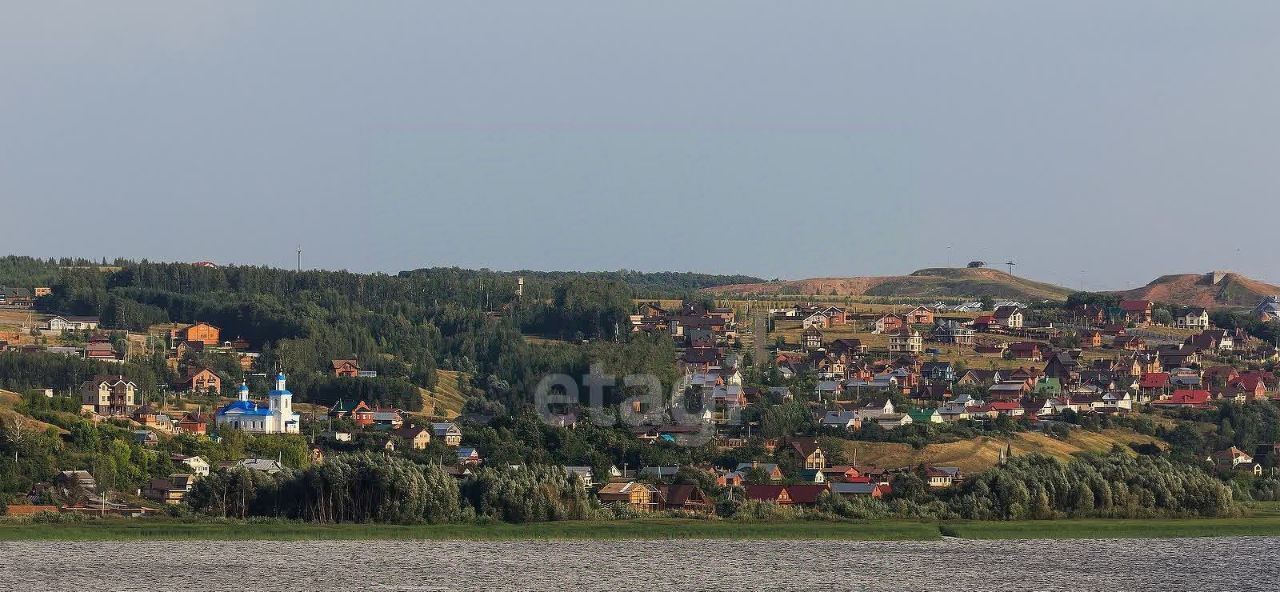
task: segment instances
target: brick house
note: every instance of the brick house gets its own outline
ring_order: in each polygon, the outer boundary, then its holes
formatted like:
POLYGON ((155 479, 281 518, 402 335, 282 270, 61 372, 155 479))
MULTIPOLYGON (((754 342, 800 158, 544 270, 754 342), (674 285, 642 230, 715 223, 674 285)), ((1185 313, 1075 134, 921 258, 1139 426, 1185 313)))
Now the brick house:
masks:
POLYGON ((341 359, 339 360, 331 360, 331 367, 332 375, 336 377, 359 377, 360 367, 357 359, 341 359))
POLYGON ((926 307, 919 306, 905 314, 908 324, 925 324, 930 325, 934 324, 935 318, 934 312, 926 307))
POLYGON ((1153 306, 1153 302, 1149 300, 1120 300, 1119 307, 1126 323, 1131 323, 1137 326, 1142 327, 1149 325, 1152 321, 1153 306))
POLYGON ((875 321, 873 334, 891 334, 901 330, 905 324, 905 318, 899 315, 893 314, 889 314, 881 317, 875 321))

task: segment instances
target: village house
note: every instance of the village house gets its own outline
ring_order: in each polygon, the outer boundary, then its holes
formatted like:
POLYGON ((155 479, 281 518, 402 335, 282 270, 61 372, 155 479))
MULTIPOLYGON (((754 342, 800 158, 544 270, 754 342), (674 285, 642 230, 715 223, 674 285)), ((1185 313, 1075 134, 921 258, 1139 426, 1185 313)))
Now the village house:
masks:
POLYGON ((392 408, 380 408, 374 408, 372 413, 373 425, 378 426, 388 427, 393 430, 401 428, 405 420, 400 410, 392 408))
POLYGON ((1232 446, 1231 448, 1222 451, 1216 452, 1209 456, 1207 460, 1213 463, 1217 468, 1250 473, 1259 476, 1262 474, 1262 466, 1256 462, 1252 456, 1236 447, 1232 446))
POLYGON ((827 427, 850 430, 858 430, 861 426, 861 420, 855 411, 846 410, 842 411, 827 411, 820 422, 823 427, 827 427))
POLYGON ((1200 333, 1187 338, 1184 343, 1191 346, 1200 351, 1216 352, 1214 351, 1227 352, 1235 350, 1235 339, 1231 332, 1220 329, 1206 329, 1200 333))
POLYGON ((460 445, 462 440, 462 433, 456 424, 449 422, 437 422, 432 424, 433 437, 437 438, 448 446, 452 447, 460 445))
POLYGON ((1144 351, 1146 348, 1146 342, 1142 337, 1138 336, 1124 334, 1115 336, 1112 344, 1114 348, 1126 351, 1144 351))
POLYGON ((170 455, 170 460, 174 463, 184 465, 189 469, 191 474, 197 477, 206 477, 210 475, 211 466, 202 456, 190 456, 174 453, 170 455))
POLYGON ((872 334, 890 334, 899 332, 906 324, 905 318, 899 315, 893 314, 888 314, 882 316, 875 321, 872 334))
POLYGON ((22 287, 12 287, 0 286, 0 306, 14 308, 28 308, 33 306, 35 297, 30 289, 22 287))
POLYGON ((428 427, 410 424, 396 429, 391 432, 393 436, 401 439, 414 450, 422 450, 428 447, 432 436, 432 430, 428 427))
POLYGON ((953 321, 940 323, 933 333, 933 339, 940 343, 948 343, 958 345, 969 346, 975 344, 975 332, 971 329, 953 321))
POLYGON ((923 471, 923 475, 927 483, 930 488, 944 488, 949 487, 956 483, 960 479, 961 473, 959 467, 944 467, 926 466, 923 471))
POLYGON ((992 316, 997 326, 1009 329, 1019 329, 1024 327, 1024 315, 1020 308, 1013 306, 999 306, 993 312, 992 316))
POLYGON ((1031 388, 1027 381, 1005 381, 993 385, 989 387, 987 396, 994 401, 1004 401, 1017 400, 1030 392, 1031 388))
POLYGON ((750 462, 739 463, 735 471, 745 476, 755 471, 760 471, 768 481, 780 481, 785 477, 777 464, 773 463, 762 463, 754 460, 750 462))
POLYGON ((595 495, 602 505, 614 506, 625 505, 639 511, 646 512, 658 510, 658 490, 652 485, 636 481, 618 481, 605 484, 595 495))
POLYGON ((802 344, 805 349, 812 350, 821 349, 823 346, 823 332, 817 326, 810 326, 802 331, 802 344))
POLYGON ((220 344, 220 329, 217 327, 205 322, 198 322, 180 328, 175 330, 173 335, 176 341, 181 342, 201 343, 206 346, 215 347, 220 344))
POLYGON ((144 493, 146 498, 165 504, 174 505, 181 504, 192 488, 195 481, 195 476, 188 474, 175 473, 164 479, 152 479, 144 493))
POLYGON ((891 490, 889 486, 878 482, 872 482, 868 480, 867 482, 832 482, 827 485, 833 494, 848 497, 867 497, 879 499, 889 494, 891 490))
POLYGON ((791 438, 790 443, 793 450, 799 455, 803 462, 804 469, 820 471, 826 467, 826 460, 825 453, 814 438, 791 438))
POLYGON ((1008 349, 1014 359, 1023 360, 1038 361, 1042 361, 1042 352, 1038 343, 1025 341, 1010 343, 1008 349))
POLYGON ((1125 323, 1140 327, 1145 327, 1151 324, 1153 311, 1153 302, 1149 300, 1121 300, 1119 304, 1121 315, 1125 323))
POLYGON ((354 378, 360 375, 360 367, 357 359, 339 359, 337 360, 331 360, 331 372, 334 377, 347 377, 354 378))
POLYGON ((907 324, 930 325, 934 324, 935 318, 935 313, 927 307, 919 306, 905 314, 907 324))
POLYGON ((1151 402, 1152 406, 1167 408, 1208 408, 1212 407, 1212 396, 1209 391, 1200 389, 1178 389, 1166 398, 1155 400, 1151 402))
POLYGON ((458 464, 462 466, 479 466, 483 461, 477 449, 470 447, 459 447, 456 451, 455 457, 458 464))
POLYGON ((801 326, 806 329, 815 328, 829 328, 830 324, 830 320, 823 312, 813 312, 803 318, 801 326))
POLYGON ((903 327, 896 332, 890 335, 888 350, 890 354, 920 354, 923 350, 923 339, 919 331, 907 327, 903 327))
POLYGON ((200 436, 206 435, 207 431, 207 426, 209 422, 208 418, 205 414, 198 412, 184 414, 180 420, 178 427, 180 432, 200 436))
POLYGON ((1161 398, 1170 393, 1171 386, 1169 374, 1164 372, 1143 373, 1139 383, 1139 393, 1143 400, 1149 401, 1161 398))
POLYGON ((90 341, 85 345, 84 352, 85 359, 92 360, 116 362, 121 361, 112 343, 104 339, 90 341))
POLYGON ((98 317, 84 316, 68 316, 54 315, 46 321, 42 331, 57 335, 62 335, 69 331, 83 331, 94 330, 99 327, 100 321, 98 317))
POLYGON ((911 420, 909 423, 916 424, 943 423, 944 421, 940 413, 934 408, 922 408, 918 409, 911 409, 906 412, 911 420))
POLYGON ((1210 324, 1210 318, 1207 310, 1203 308, 1194 307, 1187 309, 1175 318, 1175 327, 1182 329, 1188 329, 1205 330, 1209 328, 1210 324))
POLYGON ((1263 298, 1255 307, 1252 312, 1252 316, 1261 322, 1271 322, 1275 320, 1280 320, 1280 296, 1271 295, 1263 298))
POLYGON ((178 392, 195 394, 220 393, 222 388, 221 377, 208 368, 188 368, 179 382, 174 385, 174 390, 178 392))
POLYGON ((993 369, 988 370, 980 369, 968 369, 955 383, 961 386, 989 386, 1002 380, 1000 371, 993 369))
POLYGON ((168 414, 149 404, 145 404, 136 408, 131 415, 132 419, 147 428, 160 429, 167 432, 173 431, 173 423, 168 414))
POLYGON ((593 467, 582 465, 580 466, 566 466, 562 467, 567 474, 577 477, 585 489, 589 490, 593 488, 594 484, 594 472, 593 467))
POLYGON ((660 510, 676 510, 701 513, 710 513, 714 511, 715 507, 714 501, 709 498, 698 485, 688 484, 676 484, 672 485, 658 485, 657 490, 660 510))
POLYGON ((852 355, 861 354, 866 352, 866 347, 859 339, 847 338, 835 339, 831 344, 829 350, 836 355, 852 355))
POLYGON ((81 384, 80 388, 83 410, 103 416, 128 416, 135 407, 137 385, 121 375, 101 375, 81 384))
POLYGON ((924 362, 921 366, 920 377, 925 380, 930 380, 951 382, 955 380, 955 371, 953 366, 950 362, 934 361, 929 362, 924 362))
POLYGON ((941 403, 937 409, 938 414, 944 422, 952 422, 970 419, 970 414, 967 406, 963 403, 952 401, 941 403))

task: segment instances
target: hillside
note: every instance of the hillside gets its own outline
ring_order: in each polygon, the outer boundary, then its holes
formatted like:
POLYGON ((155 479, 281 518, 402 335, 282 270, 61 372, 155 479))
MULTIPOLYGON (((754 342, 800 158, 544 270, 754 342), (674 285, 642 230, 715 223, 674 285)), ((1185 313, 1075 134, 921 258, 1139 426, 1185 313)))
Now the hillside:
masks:
POLYGON ((1159 443, 1156 438, 1139 434, 1130 430, 1110 429, 1099 433, 1075 429, 1067 440, 1058 440, 1036 432, 1019 433, 1010 439, 990 437, 982 437, 945 444, 930 444, 921 449, 915 449, 906 444, 852 441, 847 443, 846 452, 855 462, 884 467, 915 466, 922 463, 946 466, 957 466, 967 473, 973 473, 988 469, 996 464, 1003 449, 1010 444, 1015 456, 1035 452, 1045 454, 1063 460, 1069 460, 1075 453, 1086 452, 1105 453, 1117 444, 1124 447, 1131 443, 1159 443))
POLYGON ((467 396, 458 387, 460 371, 437 370, 437 385, 432 389, 418 389, 423 397, 423 407, 421 411, 423 414, 450 419, 454 418, 461 414, 467 396))
POLYGON ((714 294, 763 295, 820 295, 931 298, 980 298, 986 296, 1019 300, 1064 300, 1071 290, 1059 286, 1018 277, 994 269, 984 268, 930 268, 916 271, 909 275, 836 278, 817 278, 789 281, 727 285, 705 289, 714 294))
POLYGON ((1264 296, 1280 294, 1280 288, 1233 272, 1212 272, 1204 274, 1178 274, 1162 276, 1142 287, 1116 293, 1124 299, 1142 299, 1171 304, 1209 308, 1254 307, 1264 296))

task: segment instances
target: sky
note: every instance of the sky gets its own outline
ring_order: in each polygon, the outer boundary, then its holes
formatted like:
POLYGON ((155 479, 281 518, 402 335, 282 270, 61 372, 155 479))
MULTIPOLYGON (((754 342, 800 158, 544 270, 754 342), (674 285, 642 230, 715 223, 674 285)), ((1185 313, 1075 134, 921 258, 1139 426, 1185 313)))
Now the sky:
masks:
POLYGON ((1228 269, 1275 283, 1280 85, 1280 2, 1087 1, 791 2, 718 1, 264 2, 45 2, 8 5, 0 22, 0 253, 260 264, 291 267, 301 244, 304 267, 392 272, 431 265, 497 269, 697 271, 785 278, 903 274, 919 268, 1015 260, 1017 274, 1087 290, 1136 287, 1162 274, 1228 269))

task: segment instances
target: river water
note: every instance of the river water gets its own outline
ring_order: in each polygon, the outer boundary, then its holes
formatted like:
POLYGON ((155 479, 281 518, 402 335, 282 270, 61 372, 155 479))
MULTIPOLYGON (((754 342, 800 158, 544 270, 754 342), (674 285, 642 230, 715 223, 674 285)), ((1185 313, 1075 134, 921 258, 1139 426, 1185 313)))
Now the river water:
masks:
POLYGON ((725 540, 627 541, 497 541, 133 542, 0 542, 0 590, 81 592, 103 590, 135 591, 274 590, 359 591, 392 590, 735 590, 802 590, 810 592, 835 590, 1044 591, 1093 591, 1194 590, 1198 592, 1280 590, 1280 536, 1135 540, 870 542, 725 540))

